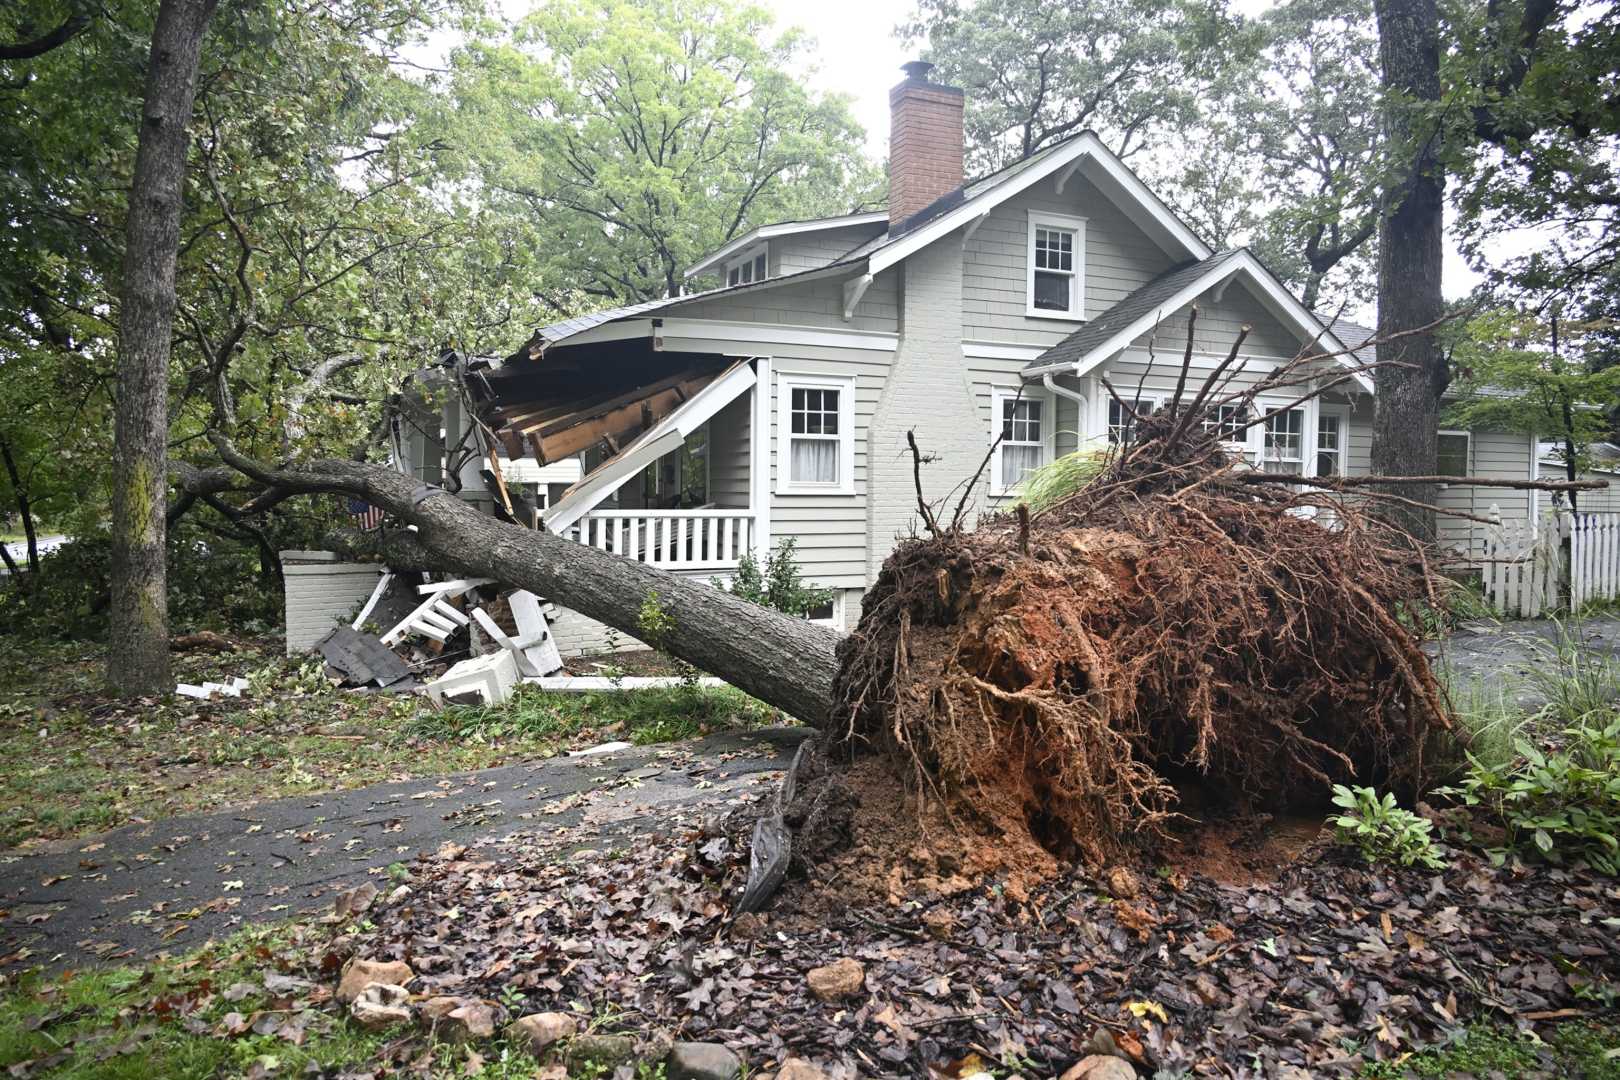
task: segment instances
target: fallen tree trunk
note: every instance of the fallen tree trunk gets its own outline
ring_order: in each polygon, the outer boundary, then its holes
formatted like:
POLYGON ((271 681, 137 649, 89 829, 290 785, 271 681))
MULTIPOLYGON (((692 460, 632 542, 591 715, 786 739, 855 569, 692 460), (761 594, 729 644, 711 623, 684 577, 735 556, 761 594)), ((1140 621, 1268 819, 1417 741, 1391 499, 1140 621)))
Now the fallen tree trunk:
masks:
POLYGON ((390 468, 329 458, 275 468, 242 455, 224 438, 214 440, 226 463, 271 489, 272 496, 340 492, 355 496, 417 526, 416 533, 394 533, 374 550, 395 565, 426 567, 496 580, 528 590, 630 634, 635 632, 642 603, 653 593, 675 624, 660 645, 664 650, 811 725, 823 725, 830 717, 837 645, 841 637, 836 631, 732 597, 707 583, 678 576, 550 534, 499 521, 440 489, 427 487, 390 468))

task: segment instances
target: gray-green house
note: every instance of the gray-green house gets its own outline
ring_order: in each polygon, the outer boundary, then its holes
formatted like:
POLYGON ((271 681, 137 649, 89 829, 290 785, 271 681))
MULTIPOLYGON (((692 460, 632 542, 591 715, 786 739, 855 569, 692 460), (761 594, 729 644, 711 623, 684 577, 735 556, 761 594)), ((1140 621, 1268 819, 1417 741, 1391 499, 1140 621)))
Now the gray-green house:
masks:
MULTIPOLYGON (((1199 305, 1193 363, 1208 368, 1227 353, 1241 324, 1252 326, 1243 348, 1247 377, 1256 378, 1307 349, 1338 355, 1366 340, 1364 328, 1326 327, 1247 250, 1213 251, 1092 134, 1084 132, 987 177, 963 182, 962 92, 929 82, 920 63, 891 92, 891 203, 886 211, 764 226, 740 237, 693 266, 691 294, 573 318, 544 328, 493 373, 492 455, 510 463, 530 454, 548 470, 576 460, 579 479, 538 490, 544 527, 588 543, 696 576, 724 575, 744 550, 762 552, 793 536, 805 575, 839 597, 826 618, 853 626, 861 597, 897 539, 911 531, 916 501, 905 433, 912 429, 927 455, 923 484, 930 498, 943 498, 972 476, 998 433, 1006 434, 971 498, 983 509, 1002 503, 1029 469, 1079 447, 1104 444, 1121 419, 1101 380, 1156 402, 1171 391, 1192 303, 1199 305)), ((1239 435, 1242 450, 1271 469, 1309 475, 1368 471, 1373 402, 1370 381, 1360 375, 1323 398, 1282 412, 1239 435)), ((1502 432, 1446 432, 1442 462, 1452 472, 1531 479, 1537 470, 1535 440, 1502 432)), ((1509 519, 1537 513, 1523 492, 1456 487, 1442 493, 1447 506, 1482 514, 1493 503, 1509 519)), ((565 615, 557 634, 564 648, 600 644, 598 628, 565 615)), ((1448 523, 1449 541, 1472 547, 1477 525, 1448 523)))

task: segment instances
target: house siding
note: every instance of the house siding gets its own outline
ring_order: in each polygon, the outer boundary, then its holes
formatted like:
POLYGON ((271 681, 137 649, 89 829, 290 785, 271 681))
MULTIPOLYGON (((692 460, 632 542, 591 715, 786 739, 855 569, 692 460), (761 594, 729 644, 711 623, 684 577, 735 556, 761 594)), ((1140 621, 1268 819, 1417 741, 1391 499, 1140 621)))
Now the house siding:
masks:
POLYGON ((823 267, 841 258, 857 247, 880 234, 886 228, 881 223, 781 236, 769 240, 768 270, 773 277, 823 267))
MULTIPOLYGON (((1198 317, 1194 326, 1194 351, 1223 356, 1229 352, 1243 325, 1251 328, 1241 347, 1241 354, 1286 359, 1298 354, 1301 344, 1293 333, 1265 308, 1243 282, 1232 282, 1217 303, 1209 293, 1197 300, 1198 317)), ((1134 346, 1144 349, 1152 344, 1158 356, 1178 359, 1186 347, 1188 319, 1187 308, 1183 308, 1167 316, 1156 326, 1137 339, 1134 346)))
MULTIPOLYGON (((895 333, 898 325, 897 272, 892 270, 877 275, 848 323, 842 320, 843 290, 841 280, 828 278, 749 291, 678 306, 667 312, 670 318, 695 319, 895 333)), ((736 352, 734 344, 725 351, 736 352)))
MULTIPOLYGON (((1620 474, 1586 472, 1578 475, 1580 481, 1605 481, 1609 486, 1603 490, 1581 491, 1577 493, 1578 510, 1582 513, 1620 513, 1620 474)), ((1540 467, 1540 479, 1559 481, 1568 480, 1562 465, 1542 463, 1540 467)), ((1552 513, 1554 506, 1554 492, 1539 492, 1538 498, 1541 514, 1552 513)), ((1564 499, 1564 506, 1568 506, 1567 495, 1564 499)))
POLYGON ((995 208, 963 246, 962 336, 970 340, 1041 346, 1052 346, 1080 325, 1077 321, 1027 317, 1028 214, 1033 211, 1085 218, 1083 315, 1094 317, 1176 263, 1093 184, 1077 173, 1069 178, 1062 195, 1056 194, 1056 179, 1047 179, 995 208))
POLYGON ((709 501, 718 507, 745 508, 751 506, 749 476, 753 398, 758 387, 740 396, 722 409, 709 422, 709 501))

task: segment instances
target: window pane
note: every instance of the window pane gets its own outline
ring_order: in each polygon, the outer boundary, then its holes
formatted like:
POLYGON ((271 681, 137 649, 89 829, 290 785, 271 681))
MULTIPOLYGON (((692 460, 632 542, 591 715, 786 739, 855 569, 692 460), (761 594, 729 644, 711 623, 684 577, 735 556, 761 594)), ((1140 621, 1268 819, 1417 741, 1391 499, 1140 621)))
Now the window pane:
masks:
POLYGON ((1468 475, 1469 440, 1468 434, 1440 434, 1438 438, 1437 451, 1437 475, 1461 477, 1468 475))
POLYGON ((754 280, 762 280, 766 275, 766 257, 763 252, 755 257, 753 264, 754 280))
POLYGON ((1004 442, 1031 443, 1041 443, 1041 401, 1004 399, 1002 403, 1002 426, 1001 437, 1004 442))
POLYGON ((796 483, 816 483, 833 484, 838 483, 839 441, 830 439, 792 439, 790 443, 791 449, 791 480, 796 483))
POLYGON ((1071 310, 1070 297, 1071 279, 1068 275, 1041 270, 1037 270, 1034 276, 1034 307, 1040 310, 1067 311, 1071 310))
POLYGON ((1041 464, 1041 448, 1037 445, 1008 445, 1004 444, 1001 449, 1001 470, 1000 481, 1002 489, 1012 489, 1041 464))
POLYGON ((1303 462, 1303 435, 1304 409, 1291 409, 1284 412, 1274 413, 1266 417, 1264 439, 1265 456, 1269 461, 1303 462))
POLYGON ((1223 441, 1245 441, 1248 421, 1246 408, 1238 405, 1223 405, 1218 408, 1216 415, 1203 421, 1202 425, 1205 430, 1215 434, 1223 441))
POLYGON ((739 277, 740 273, 739 268, 734 266, 730 268, 727 277, 727 282, 728 286, 739 284, 739 277))

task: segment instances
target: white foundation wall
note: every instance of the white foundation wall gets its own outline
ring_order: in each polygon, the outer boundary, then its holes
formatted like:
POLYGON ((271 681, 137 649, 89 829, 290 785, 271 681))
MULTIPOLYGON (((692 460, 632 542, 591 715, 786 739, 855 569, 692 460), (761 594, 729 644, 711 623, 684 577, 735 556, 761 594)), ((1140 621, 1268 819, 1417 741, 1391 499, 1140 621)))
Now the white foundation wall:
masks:
POLYGON ((306 651, 338 625, 348 623, 376 588, 383 568, 377 564, 341 562, 335 552, 290 550, 281 552, 284 576, 284 610, 287 655, 306 651))

